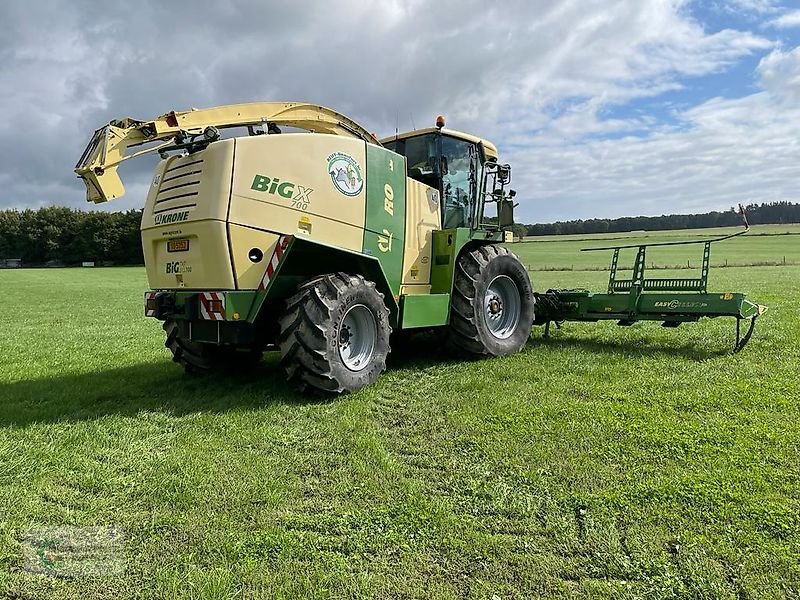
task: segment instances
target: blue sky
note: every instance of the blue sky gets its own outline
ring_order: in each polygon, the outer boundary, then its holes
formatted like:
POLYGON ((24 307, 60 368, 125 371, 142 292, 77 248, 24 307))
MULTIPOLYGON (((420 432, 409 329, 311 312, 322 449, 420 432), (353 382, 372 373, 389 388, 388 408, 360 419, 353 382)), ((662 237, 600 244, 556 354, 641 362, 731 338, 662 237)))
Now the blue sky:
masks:
MULTIPOLYGON (((378 134, 431 125, 437 113, 445 113, 449 126, 492 140, 513 168, 519 219, 526 222, 726 209, 739 202, 800 201, 800 2, 794 0, 510 0, 499 4, 476 0, 441 0, 434 4, 418 0, 330 0, 323 12, 313 0, 284 2, 183 0, 166 3, 150 0, 124 4, 42 0, 35 14, 20 0, 0 3, 0 110, 6 117, 0 124, 0 207, 26 208, 52 204, 98 209, 84 203, 82 187, 70 170, 94 128, 124 115, 147 119, 174 109, 264 100, 310 101, 334 107, 378 134)), ((123 170, 129 194, 99 210, 141 207, 153 162, 140 161, 123 170)))
MULTIPOLYGON (((641 108, 653 111, 658 118, 669 117, 671 105, 690 106, 698 104, 715 97, 734 98, 749 95, 759 90, 756 72, 760 60, 770 53, 771 49, 756 50, 715 72, 684 80, 682 90, 665 94, 650 105, 641 108)), ((753 31, 766 36, 779 47, 789 49, 800 46, 800 27, 781 29, 769 25, 776 17, 791 10, 792 4, 800 10, 800 2, 764 3, 765 9, 761 11, 746 8, 747 4, 743 6, 696 0, 689 5, 690 14, 702 24, 709 34, 725 30, 753 31)), ((640 108, 633 105, 632 109, 640 108)))

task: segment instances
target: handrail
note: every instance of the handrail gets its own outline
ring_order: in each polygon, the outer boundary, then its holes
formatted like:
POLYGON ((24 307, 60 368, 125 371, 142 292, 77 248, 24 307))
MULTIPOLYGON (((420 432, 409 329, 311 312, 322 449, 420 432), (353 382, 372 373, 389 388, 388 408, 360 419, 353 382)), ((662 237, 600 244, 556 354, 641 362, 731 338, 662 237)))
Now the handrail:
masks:
POLYGON ((667 242, 627 245, 591 248, 583 248, 579 251, 597 251, 606 250, 625 249, 645 247, 671 246, 676 245, 687 245, 705 243, 713 243, 729 239, 746 234, 750 230, 748 226, 745 230, 732 234, 716 238, 697 240, 691 240, 667 242))
POLYGON ((593 251, 614 250, 636 248, 643 248, 665 246, 701 244, 708 244, 726 240, 746 234, 751 230, 745 214, 744 207, 739 203, 739 213, 742 218, 745 229, 739 232, 716 238, 697 240, 692 240, 665 242, 661 242, 644 244, 637 244, 591 248, 581 248, 580 251, 593 251))

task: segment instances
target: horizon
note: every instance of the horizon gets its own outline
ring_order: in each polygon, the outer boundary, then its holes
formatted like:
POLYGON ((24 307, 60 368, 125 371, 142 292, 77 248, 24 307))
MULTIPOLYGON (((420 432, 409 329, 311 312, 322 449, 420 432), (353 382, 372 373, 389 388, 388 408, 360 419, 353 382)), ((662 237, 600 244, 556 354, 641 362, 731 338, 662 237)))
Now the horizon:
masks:
MULTIPOLYGON (((604 221, 615 221, 625 219, 654 219, 676 217, 704 216, 711 214, 739 213, 736 207, 730 207, 724 210, 711 210, 701 213, 666 213, 658 215, 624 215, 614 218, 594 217, 544 222, 532 222, 524 223, 515 219, 515 225, 534 226, 544 226, 565 223, 593 221, 597 220, 604 221)), ((82 206, 59 205, 55 204, 46 206, 16 208, 18 207, 0 207, 0 213, 7 211, 23 212, 27 210, 36 211, 43 209, 67 209, 85 213, 95 212, 82 206)), ((753 204, 744 207, 746 208, 761 208, 785 204, 789 206, 800 206, 800 202, 778 200, 774 202, 753 204)), ((132 211, 142 212, 143 208, 132 207, 123 209, 114 208, 103 212, 112 213, 124 213, 132 211)), ((697 227, 687 226, 679 229, 696 229, 705 227, 697 227)), ((110 203, 113 207, 116 203, 110 203)), ((751 224, 755 226, 760 224, 751 224)))

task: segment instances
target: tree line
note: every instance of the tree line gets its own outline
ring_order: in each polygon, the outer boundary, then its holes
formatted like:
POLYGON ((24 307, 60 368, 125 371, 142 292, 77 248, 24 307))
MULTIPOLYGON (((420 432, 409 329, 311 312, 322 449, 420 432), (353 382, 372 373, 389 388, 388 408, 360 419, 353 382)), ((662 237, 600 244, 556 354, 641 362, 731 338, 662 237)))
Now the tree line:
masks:
POLYGON ((142 213, 141 209, 124 212, 86 212, 64 207, 46 207, 36 210, 10 210, 0 211, 0 259, 21 259, 24 265, 62 264, 73 265, 86 261, 124 265, 143 265, 143 256, 139 229, 142 213))
MULTIPOLYGON (((87 212, 64 207, 47 207, 36 210, 0 210, 0 259, 21 259, 24 265, 62 264, 75 265, 85 261, 123 265, 143 265, 143 258, 139 228, 143 210, 130 210, 126 212, 87 212)), ((666 215, 658 217, 626 217, 615 219, 596 219, 565 221, 546 224, 514 225, 515 235, 555 235, 700 228, 738 225, 742 222, 737 210, 732 208, 728 211, 685 215, 666 215)), ((800 223, 800 203, 774 202, 746 206, 748 220, 752 224, 800 223)))
MULTIPOLYGON (((625 217, 614 219, 597 219, 562 221, 553 223, 524 225, 526 234, 531 236, 577 234, 612 233, 644 230, 648 231, 688 229, 718 227, 740 225, 742 221, 737 208, 732 208, 726 212, 714 211, 704 213, 683 215, 677 214, 652 217, 641 216, 637 217, 625 217)), ((751 204, 745 207, 746 215, 750 224, 767 224, 800 223, 800 203, 782 201, 773 203, 751 204)))

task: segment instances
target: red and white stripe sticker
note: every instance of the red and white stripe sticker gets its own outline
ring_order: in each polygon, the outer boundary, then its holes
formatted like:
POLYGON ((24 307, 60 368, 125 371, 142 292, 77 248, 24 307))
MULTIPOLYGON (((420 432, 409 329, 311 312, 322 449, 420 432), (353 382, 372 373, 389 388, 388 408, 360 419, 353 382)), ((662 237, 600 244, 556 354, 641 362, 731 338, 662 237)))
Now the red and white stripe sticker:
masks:
POLYGON ((209 320, 221 321, 225 320, 225 295, 221 292, 201 292, 199 296, 200 302, 200 319, 209 320))
POLYGON ((267 266, 266 271, 258 287, 259 292, 265 290, 273 276, 291 240, 292 236, 286 235, 279 236, 279 238, 274 251, 267 266))
POLYGON ((144 296, 145 316, 150 317, 156 317, 156 308, 150 309, 148 307, 148 300, 155 300, 157 293, 155 292, 145 292, 144 296))

